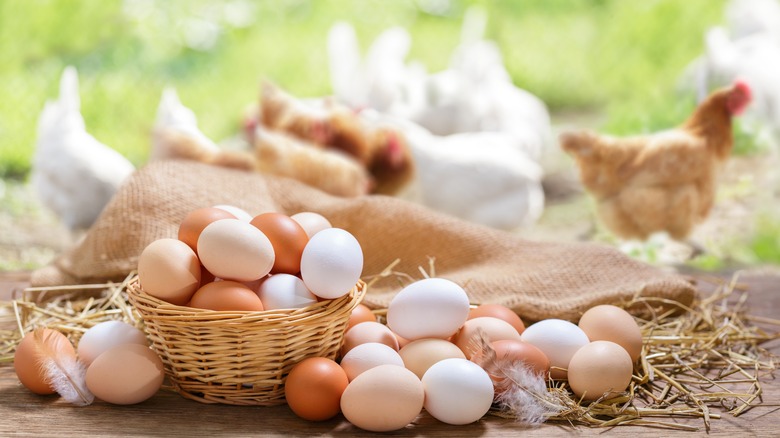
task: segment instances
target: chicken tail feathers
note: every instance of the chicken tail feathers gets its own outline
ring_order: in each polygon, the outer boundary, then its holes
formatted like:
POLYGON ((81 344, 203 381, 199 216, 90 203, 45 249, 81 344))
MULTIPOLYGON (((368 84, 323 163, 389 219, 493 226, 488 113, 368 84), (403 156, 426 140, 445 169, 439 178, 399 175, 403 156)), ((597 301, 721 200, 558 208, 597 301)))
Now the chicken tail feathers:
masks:
POLYGON ((592 144, 593 136, 590 132, 582 131, 580 132, 564 132, 559 137, 561 148, 566 152, 574 156, 583 157, 590 155, 593 151, 592 144))
POLYGON ((63 72, 60 82, 60 87, 59 104, 65 109, 76 112, 80 111, 80 102, 78 76, 77 70, 72 66, 67 66, 63 72))

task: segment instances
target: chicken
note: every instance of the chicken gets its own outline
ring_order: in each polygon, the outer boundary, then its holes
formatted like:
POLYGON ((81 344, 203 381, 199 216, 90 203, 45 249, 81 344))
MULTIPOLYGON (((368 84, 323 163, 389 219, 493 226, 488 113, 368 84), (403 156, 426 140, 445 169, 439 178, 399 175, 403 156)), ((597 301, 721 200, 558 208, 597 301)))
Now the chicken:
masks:
POLYGON ((361 60, 354 30, 347 23, 338 23, 331 28, 328 39, 328 48, 332 87, 337 98, 355 108, 370 108, 397 117, 413 121, 437 136, 471 132, 504 132, 516 136, 514 144, 533 159, 539 160, 547 146, 553 144, 549 114, 544 103, 532 94, 515 86, 504 66, 500 49, 494 42, 483 39, 487 20, 485 11, 478 7, 470 7, 465 15, 461 33, 461 43, 452 54, 448 69, 429 75, 419 63, 404 64, 412 40, 405 30, 397 27, 388 29, 379 35, 368 50, 365 60, 361 60))
MULTIPOLYGON (((541 216, 544 206, 544 194, 541 186, 542 170, 540 166, 513 143, 517 140, 509 134, 498 132, 476 132, 437 136, 416 124, 407 120, 379 115, 383 122, 399 130, 402 134, 401 139, 407 141, 416 165, 419 170, 408 198, 439 211, 473 222, 500 229, 512 230, 533 224, 541 216)), ((362 115, 367 118, 373 113, 365 110, 362 115)))
POLYGON ((259 116, 263 126, 269 129, 290 134, 314 146, 327 150, 337 151, 350 157, 368 170, 372 180, 370 186, 373 193, 390 195, 398 193, 405 188, 414 176, 414 164, 412 156, 406 144, 392 128, 378 126, 361 117, 354 111, 329 99, 317 101, 305 101, 297 99, 275 86, 266 82, 263 87, 259 116))
POLYGON ((162 95, 152 133, 152 149, 150 155, 150 160, 156 160, 175 157, 181 157, 183 151, 174 149, 179 147, 179 143, 172 140, 186 138, 199 145, 198 150, 205 154, 216 154, 220 148, 210 139, 202 133, 198 127, 197 119, 193 111, 182 104, 174 88, 166 88, 162 95))
POLYGON ((675 129, 649 135, 623 138, 601 135, 589 131, 563 133, 560 139, 563 150, 572 155, 579 170, 582 183, 595 199, 599 216, 605 225, 617 236, 628 239, 635 238, 643 240, 655 232, 667 232, 673 239, 684 240, 696 225, 706 218, 714 202, 717 172, 729 156, 733 145, 731 121, 733 116, 741 114, 752 98, 747 83, 738 81, 730 87, 714 91, 682 125, 675 129))
POLYGON ((54 211, 64 224, 73 231, 89 228, 126 178, 135 170, 134 165, 116 151, 101 143, 86 131, 85 122, 80 112, 80 102, 78 76, 75 67, 69 66, 64 71, 61 78, 59 100, 47 102, 39 118, 36 148, 33 159, 31 181, 42 203, 54 211))

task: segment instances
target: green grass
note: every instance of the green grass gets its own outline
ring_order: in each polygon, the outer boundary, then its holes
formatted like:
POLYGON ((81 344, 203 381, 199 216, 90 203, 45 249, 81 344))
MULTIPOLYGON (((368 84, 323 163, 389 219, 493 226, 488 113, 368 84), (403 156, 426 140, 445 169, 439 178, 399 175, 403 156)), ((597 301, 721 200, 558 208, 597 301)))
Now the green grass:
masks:
MULTIPOLYGON (((696 105, 691 93, 680 92, 679 81, 689 63, 703 52, 703 34, 708 27, 723 23, 724 0, 453 0, 447 3, 428 0, 251 0, 252 10, 237 15, 252 18, 248 26, 228 25, 225 18, 215 45, 208 50, 195 50, 182 42, 186 23, 222 12, 221 5, 242 5, 236 0, 173 0, 156 2, 152 11, 129 14, 124 1, 7 0, 0 4, 0 178, 26 179, 36 139, 36 121, 45 101, 57 96, 59 78, 64 67, 71 64, 79 69, 83 113, 89 132, 140 166, 148 157, 150 132, 163 87, 174 85, 184 103, 196 112, 203 132, 217 141, 238 132, 243 109, 257 98, 261 78, 269 78, 299 96, 316 96, 330 93, 325 47, 327 31, 336 20, 347 20, 353 24, 364 49, 383 30, 396 24, 408 28, 414 41, 409 59, 422 61, 432 73, 444 68, 458 43, 463 12, 472 4, 484 5, 490 18, 486 36, 499 44, 514 83, 544 99, 552 112, 604 114, 604 126, 593 127, 616 134, 633 134, 667 128, 680 123, 696 105), (435 14, 424 11, 424 5, 448 4, 450 8, 435 14)), ((755 260, 779 261, 780 227, 765 219, 754 241, 744 244, 744 252, 755 260)), ((761 147, 737 128, 736 153, 751 154, 761 147)), ((716 266, 710 259, 701 265, 716 266)))
POLYGON ((540 96, 553 111, 571 109, 606 111, 609 116, 606 127, 617 132, 649 130, 673 121, 667 109, 679 100, 673 89, 685 65, 702 51, 702 34, 708 26, 721 22, 723 0, 670 0, 636 1, 616 0, 450 1, 450 9, 439 15, 428 14, 414 5, 437 3, 372 0, 268 0, 254 2, 253 23, 247 27, 224 26, 215 46, 207 51, 194 50, 181 43, 185 21, 208 15, 226 2, 207 0, 157 2, 153 14, 137 18, 124 12, 122 1, 79 2, 44 0, 0 2, 0 96, 0 177, 23 177, 28 173, 35 140, 35 123, 45 100, 56 96, 60 71, 69 63, 79 68, 83 111, 89 132, 139 165, 145 162, 149 147, 149 132, 163 86, 175 85, 184 103, 195 111, 206 134, 219 140, 237 131, 242 109, 256 97, 261 76, 269 78, 298 95, 325 95, 330 90, 325 49, 327 30, 339 18, 353 23, 364 48, 381 31, 395 24, 407 27, 414 37, 410 59, 422 60, 431 72, 444 68, 458 40, 462 13, 472 3, 482 4, 489 13, 488 37, 499 42, 514 82, 540 96))

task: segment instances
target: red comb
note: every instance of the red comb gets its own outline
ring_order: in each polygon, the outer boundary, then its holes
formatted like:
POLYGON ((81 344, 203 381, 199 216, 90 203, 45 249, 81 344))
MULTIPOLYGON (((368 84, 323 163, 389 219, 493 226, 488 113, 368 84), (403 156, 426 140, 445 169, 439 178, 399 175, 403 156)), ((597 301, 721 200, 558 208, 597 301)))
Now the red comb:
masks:
POLYGON ((733 90, 737 91, 743 95, 746 99, 746 103, 752 100, 752 93, 751 88, 746 80, 742 78, 737 78, 733 84, 733 90))

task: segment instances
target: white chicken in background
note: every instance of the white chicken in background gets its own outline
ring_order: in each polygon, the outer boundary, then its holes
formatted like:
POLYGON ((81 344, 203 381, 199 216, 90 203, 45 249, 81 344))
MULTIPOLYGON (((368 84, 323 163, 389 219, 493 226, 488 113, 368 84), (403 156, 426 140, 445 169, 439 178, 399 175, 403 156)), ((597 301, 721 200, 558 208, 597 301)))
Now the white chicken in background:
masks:
MULTIPOLYGON (((466 14, 461 32, 461 45, 454 51, 448 69, 428 76, 420 65, 405 63, 412 39, 403 28, 392 28, 381 34, 370 47, 366 59, 362 61, 354 30, 349 24, 340 23, 331 28, 328 41, 332 87, 337 98, 356 108, 369 108, 378 112, 377 118, 392 125, 405 135, 416 165, 416 178, 408 197, 432 208, 467 220, 496 228, 510 230, 533 224, 541 215, 544 205, 544 194, 541 184, 543 171, 538 162, 548 145, 553 143, 549 114, 543 102, 528 92, 514 86, 506 70, 498 45, 483 39, 487 18, 483 9, 471 8, 466 14)), ((373 117, 373 111, 361 111, 361 117, 373 117)))
POLYGON ((539 160, 544 148, 553 143, 549 114, 543 102, 528 92, 514 86, 504 66, 500 50, 495 43, 483 39, 487 18, 483 9, 472 7, 466 13, 461 33, 461 45, 454 51, 448 69, 428 76, 419 64, 405 64, 411 39, 403 28, 392 28, 380 34, 371 46, 364 62, 361 59, 354 31, 350 25, 341 22, 332 28, 328 40, 332 85, 336 97, 355 107, 369 107, 384 113, 414 121, 433 133, 440 136, 458 133, 485 131, 510 133, 515 137, 513 143, 535 160, 539 160))
POLYGON ((171 158, 180 156, 181 152, 177 150, 178 145, 172 141, 173 135, 177 138, 185 137, 198 146, 203 153, 217 153, 221 150, 214 142, 201 132, 198 126, 196 116, 192 110, 182 104, 174 88, 166 88, 163 92, 158 108, 155 122, 152 133, 152 147, 150 155, 150 161, 171 158))
POLYGON ((544 195, 541 184, 543 174, 542 167, 513 145, 510 134, 498 132, 476 132, 437 136, 411 121, 378 116, 404 134, 418 170, 413 192, 419 202, 434 209, 469 221, 504 230, 512 230, 531 225, 538 220, 544 210, 544 195))
POLYGON ((774 151, 780 150, 780 70, 780 0, 737 0, 730 3, 726 11, 728 27, 714 27, 708 30, 705 36, 705 54, 691 63, 683 78, 683 85, 694 89, 699 101, 703 101, 712 89, 728 84, 739 78, 750 84, 753 97, 753 101, 745 112, 742 127, 757 137, 759 142, 770 145, 774 151))
POLYGON ((86 131, 84 120, 80 112, 80 102, 78 76, 75 67, 69 66, 64 71, 61 78, 59 100, 48 101, 39 117, 36 148, 33 159, 31 175, 32 184, 43 204, 52 210, 71 231, 82 230, 91 226, 122 183, 136 169, 129 161, 116 151, 98 141, 86 131))

